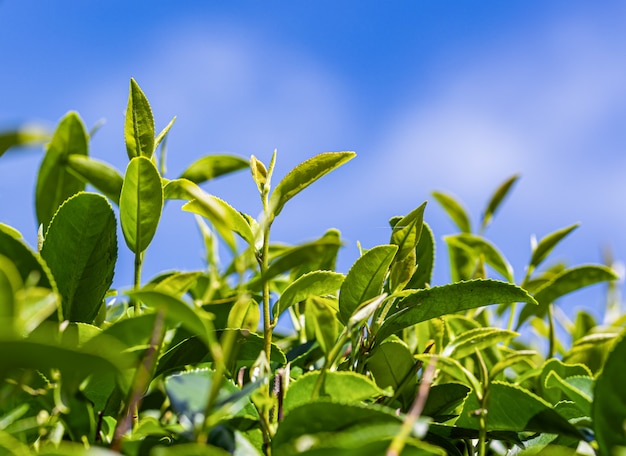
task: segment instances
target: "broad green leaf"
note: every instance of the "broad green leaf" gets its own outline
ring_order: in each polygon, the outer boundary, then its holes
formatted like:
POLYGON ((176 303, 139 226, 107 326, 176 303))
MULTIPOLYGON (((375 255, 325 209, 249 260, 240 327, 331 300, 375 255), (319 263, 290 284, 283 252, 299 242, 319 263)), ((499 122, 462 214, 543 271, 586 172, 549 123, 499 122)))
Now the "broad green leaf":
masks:
POLYGON ((547 314, 548 306, 557 299, 567 294, 596 283, 617 280, 618 277, 613 270, 605 266, 599 265, 585 265, 565 270, 534 292, 534 297, 539 305, 535 307, 525 305, 519 316, 517 329, 531 316, 537 316, 542 318, 547 314))
POLYGON ((134 158, 142 156, 151 159, 155 149, 155 134, 154 119, 150 105, 145 95, 135 80, 131 77, 129 95, 125 120, 124 131, 127 153, 130 160, 134 158))
POLYGON ((86 182, 92 185, 115 203, 119 204, 120 193, 123 183, 123 178, 117 170, 108 164, 84 155, 78 155, 74 154, 68 156, 66 164, 71 171, 86 182))
MULTIPOLYGON (((487 406, 487 431, 512 431, 519 432, 530 431, 571 436, 582 440, 582 434, 555 410, 552 405, 522 387, 497 381, 493 381, 489 386, 489 400, 487 406)), ((456 422, 456 426, 479 429, 479 420, 475 411, 480 410, 481 406, 474 392, 471 392, 465 402, 463 409, 456 422)))
POLYGON ((85 188, 84 182, 70 173, 65 166, 70 155, 81 155, 86 156, 88 152, 88 137, 83 123, 77 113, 69 112, 60 122, 47 148, 38 173, 35 195, 35 201, 38 223, 44 226, 44 231, 58 208, 66 199, 85 188))
POLYGON ((378 342, 382 342, 388 336, 400 330, 430 319, 457 312, 481 307, 485 305, 518 302, 525 302, 531 304, 536 304, 536 300, 524 290, 510 283, 492 280, 471 280, 473 281, 460 282, 416 291, 403 298, 398 305, 399 311, 387 317, 376 336, 378 342))
POLYGON ((0 222, 0 231, 9 235, 18 240, 23 238, 22 234, 16 229, 6 224, 0 222))
POLYGON ((322 297, 312 296, 306 300, 305 313, 307 327, 312 325, 315 337, 325 355, 328 355, 333 348, 337 340, 339 333, 338 324, 336 316, 336 311, 322 297))
POLYGON ((541 239, 537 245, 533 249, 529 267, 535 268, 544 261, 547 256, 559 242, 579 226, 578 223, 554 232, 541 239))
POLYGON ((477 267, 478 263, 475 258, 473 258, 472 254, 465 249, 453 244, 447 244, 450 269, 451 280, 453 283, 457 282, 470 280, 478 278, 485 278, 483 277, 476 277, 477 267))
POLYGON ((40 144, 49 139, 50 135, 46 130, 41 127, 34 125, 26 125, 15 129, 7 131, 0 132, 0 157, 8 150, 15 147, 33 146, 34 145, 40 144))
POLYGON ((146 290, 154 289, 180 298, 194 285, 202 273, 198 271, 192 272, 180 272, 176 271, 162 276, 157 280, 153 280, 143 288, 146 290))
POLYGON ((173 326, 180 324, 192 334, 198 336, 202 342, 204 342, 208 348, 209 342, 209 332, 212 331, 212 315, 199 308, 193 308, 187 303, 176 297, 160 291, 143 289, 141 290, 126 292, 130 297, 139 300, 147 306, 156 310, 160 310, 164 311, 166 321, 173 326))
POLYGON ((411 375, 417 371, 416 367, 416 363, 411 352, 405 342, 396 337, 390 337, 381 344, 376 347, 367 358, 366 363, 367 368, 373 376, 377 385, 381 388, 391 387, 396 392, 400 386, 406 383, 414 386, 416 382, 416 377, 411 375), (412 378, 411 382, 407 381, 412 378))
POLYGON ((279 215, 287 201, 308 186, 328 173, 342 165, 356 156, 355 152, 326 152, 317 155, 303 162, 290 171, 278 184, 272 193, 269 202, 271 215, 275 217, 279 215))
POLYGON ((414 252, 419 241, 423 225, 423 217, 425 208, 427 203, 425 202, 407 215, 399 220, 393 227, 391 237, 389 244, 399 246, 394 261, 399 261, 403 259, 412 252, 414 252))
POLYGON ((274 320, 284 311, 293 305, 305 300, 308 296, 314 296, 335 295, 346 277, 342 274, 330 271, 313 271, 299 277, 299 278, 289 284, 287 288, 283 291, 279 299, 274 306, 273 311, 274 320))
POLYGON ((362 255, 353 265, 350 269, 340 289, 339 304, 339 318, 342 323, 346 324, 355 310, 363 303, 381 294, 383 284, 388 272, 391 263, 398 249, 396 245, 380 245, 369 250, 362 255))
POLYGON ((152 161, 144 156, 138 156, 131 160, 126 170, 120 197, 120 218, 122 229, 127 246, 136 254, 143 252, 148 247, 155 233, 160 219, 163 206, 163 190, 159 173, 152 161))
POLYGON ((442 356, 451 357, 458 360, 470 355, 474 354, 476 350, 481 350, 488 347, 494 346, 499 343, 507 342, 520 334, 512 331, 497 328, 487 327, 482 327, 467 331, 457 337, 449 344, 445 348, 442 353, 442 356))
POLYGON ((424 222, 418 244, 416 247, 416 259, 417 269, 407 284, 405 288, 418 289, 425 288, 430 285, 434 268, 435 254, 435 243, 434 236, 431 229, 428 224, 424 222))
POLYGON ((593 397, 593 391, 594 381, 592 377, 580 376, 575 376, 563 378, 553 371, 549 373, 546 379, 546 388, 558 388, 568 400, 572 401, 577 408, 586 416, 590 416, 593 397))
POLYGON ((547 383, 547 379, 550 374, 556 374, 561 378, 567 378, 575 376, 584 376, 591 377, 591 372, 585 365, 579 364, 567 363, 557 359, 553 358, 547 360, 543 365, 538 381, 539 383, 540 390, 544 399, 554 404, 564 399, 563 394, 558 390, 546 387, 547 383))
POLYGON ((495 213, 500 206, 504 198, 507 196, 513 185, 517 180, 518 180, 519 176, 518 174, 512 176, 502 183, 494 193, 491 198, 487 206, 483 215, 481 226, 481 230, 483 230, 488 226, 492 219, 495 213))
POLYGON ((59 209, 50 223, 41 252, 54 277, 62 298, 62 313, 65 320, 90 323, 94 320, 103 303, 105 295, 112 283, 117 255, 117 222, 111 206, 103 196, 92 193, 79 193, 66 201, 59 209))
POLYGON ((229 313, 227 323, 227 328, 247 330, 253 332, 257 330, 260 319, 260 313, 259 304, 253 299, 243 294, 234 304, 229 313))
POLYGON ((432 385, 429 392, 427 400, 422 413, 424 416, 433 417, 450 415, 454 414, 455 410, 465 399, 471 390, 465 385, 453 382, 440 384, 432 385))
POLYGON ((497 378, 495 377, 507 368, 519 363, 524 362, 529 363, 539 354, 534 350, 519 350, 510 354, 496 363, 490 370, 489 373, 491 379, 497 378))
POLYGON ((480 257, 500 275, 510 282, 514 282, 513 275, 513 270, 510 264, 496 247, 488 241, 482 237, 465 233, 443 237, 448 244, 453 244, 458 247, 472 253, 473 256, 480 257))
MULTIPOLYGON (((376 385, 372 380, 365 376, 354 372, 341 371, 339 372, 327 372, 324 381, 324 387, 321 399, 347 404, 354 403, 363 403, 363 401, 371 401, 389 395, 376 385)), ((309 403, 320 374, 319 370, 305 374, 289 385, 283 404, 285 415, 297 407, 309 403)))
POLYGON ((607 332, 593 333, 578 339, 573 344, 569 352, 564 355, 563 360, 568 363, 580 363, 587 367, 594 375, 599 373, 602 369, 608 353, 619 334, 608 329, 607 332))
POLYGON ((388 282, 388 288, 391 293, 395 293, 401 291, 406 288, 407 285, 413 276, 417 268, 416 259, 416 254, 415 250, 413 250, 402 259, 393 261, 390 268, 388 282))
POLYGON ((311 435, 348 429, 354 426, 369 424, 401 423, 402 418, 396 415, 393 410, 373 404, 364 405, 358 404, 347 404, 343 402, 318 401, 305 403, 291 409, 280 424, 272 442, 273 447, 275 450, 295 439, 301 438, 304 434, 311 435))
POLYGON ((248 160, 234 155, 208 155, 199 159, 193 163, 181 174, 180 178, 186 179, 197 184, 213 179, 217 177, 243 169, 249 166, 248 160))
POLYGON ((442 192, 434 191, 432 195, 442 207, 460 231, 466 233, 471 233, 471 224, 467 212, 457 200, 452 196, 442 192))
POLYGON ((623 425, 626 421, 626 388, 624 388, 624 374, 626 370, 626 332, 622 333, 609 354, 601 374, 597 377, 594 392, 594 400, 592 406, 593 427, 601 454, 609 455, 619 447, 626 447, 626 429, 623 425))
POLYGON ((40 255, 32 251, 25 243, 22 239, 18 239, 4 230, 0 230, 0 254, 8 258, 17 268, 21 276, 22 281, 31 285, 56 290, 56 286, 50 270, 43 260, 40 255))

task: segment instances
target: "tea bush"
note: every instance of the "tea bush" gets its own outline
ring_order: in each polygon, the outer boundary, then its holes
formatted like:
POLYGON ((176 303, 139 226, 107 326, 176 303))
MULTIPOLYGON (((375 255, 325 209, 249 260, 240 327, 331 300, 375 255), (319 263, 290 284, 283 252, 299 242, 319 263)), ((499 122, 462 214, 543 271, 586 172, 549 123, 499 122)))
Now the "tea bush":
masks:
POLYGON ((468 214, 456 200, 442 191, 431 194, 458 227, 459 233, 445 237, 452 281, 444 286, 430 286, 435 256, 434 235, 425 218, 426 202, 389 222, 389 243, 363 251, 346 274, 334 270, 342 236, 331 229, 314 241, 293 245, 278 244, 271 238, 273 222, 300 191, 355 157, 353 152, 325 152, 305 161, 279 179, 274 174, 276 152, 267 164, 253 156, 248 160, 228 155, 208 155, 194 162, 177 178, 165 178, 163 144, 174 120, 157 134, 149 101, 136 82, 131 80, 124 130, 128 164, 124 173, 89 156, 89 135, 78 113, 68 112, 50 137, 31 130, 8 131, 0 136, 0 153, 25 143, 47 142, 35 188, 35 209, 40 229, 37 249, 26 244, 18 230, 0 223, 0 446, 2 454, 251 455, 423 455, 626 454, 626 390, 623 386, 626 358, 623 317, 600 326, 591 314, 580 311, 571 322, 559 320, 558 298, 601 281, 613 286, 617 276, 609 265, 545 266, 552 250, 577 227, 559 229, 533 245, 524 280, 516 284, 507 258, 483 234, 518 177, 507 179, 489 199, 477 233, 471 230, 468 214), (145 281, 141 275, 144 256, 156 232, 164 205, 171 199, 184 200, 183 210, 196 215, 206 250, 205 270, 167 272, 145 281), (261 216, 256 219, 201 189, 202 182, 243 169, 250 171, 260 197, 261 216), (134 277, 128 289, 111 289, 119 248, 127 248, 134 254, 134 277), (295 329, 287 334, 276 329, 279 316, 288 314, 295 329), (218 242, 232 253, 228 264, 219 264, 218 242), (572 341, 556 338, 557 331, 566 331, 572 341), (117 237, 119 222, 125 247, 117 237))

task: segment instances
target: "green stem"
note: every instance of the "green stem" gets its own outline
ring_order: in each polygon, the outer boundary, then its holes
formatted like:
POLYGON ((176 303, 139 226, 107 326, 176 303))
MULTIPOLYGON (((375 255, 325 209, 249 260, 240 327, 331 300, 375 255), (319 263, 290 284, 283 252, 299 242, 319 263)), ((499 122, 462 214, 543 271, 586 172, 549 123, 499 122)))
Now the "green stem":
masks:
MULTIPOLYGON (((141 285, 141 273, 143 257, 143 252, 136 252, 134 260, 134 289, 139 289, 141 285)), ((134 299, 133 302, 136 316, 140 311, 140 304, 138 300, 134 299)))
POLYGON ((548 313, 549 335, 549 347, 548 352, 547 359, 554 357, 556 343, 555 336, 553 309, 552 304, 548 304, 548 313))

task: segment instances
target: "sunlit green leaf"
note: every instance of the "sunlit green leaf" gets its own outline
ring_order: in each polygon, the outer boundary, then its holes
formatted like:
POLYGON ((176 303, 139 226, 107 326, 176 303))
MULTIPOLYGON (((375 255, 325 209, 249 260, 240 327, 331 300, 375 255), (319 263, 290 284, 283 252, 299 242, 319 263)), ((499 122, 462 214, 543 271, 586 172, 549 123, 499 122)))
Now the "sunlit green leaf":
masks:
POLYGON ((219 155, 207 155, 197 160, 193 163, 181 174, 180 178, 184 178, 197 184, 246 168, 249 166, 249 162, 244 158, 232 155, 219 155))
POLYGON ((398 249, 396 245, 380 245, 369 250, 362 255, 353 265, 350 269, 341 287, 339 299, 339 319, 345 324, 349 319, 353 312, 363 303, 373 298, 381 293, 384 281, 387 275, 389 267, 398 249))
POLYGON ((123 178, 119 172, 114 168, 106 163, 86 156, 73 154, 67 157, 67 167, 75 174, 88 183, 92 185, 115 203, 119 204, 120 193, 123 183, 123 178))
POLYGON ((62 298, 62 312, 65 320, 91 323, 103 304, 104 297, 112 283, 115 265, 117 258, 117 222, 113 211, 107 200, 100 195, 89 193, 79 193, 66 201, 59 209, 50 223, 41 252, 55 279, 62 298))
POLYGON ((315 338, 323 351, 327 356, 334 346, 336 342, 339 333, 338 324, 336 317, 336 311, 323 298, 316 296, 312 296, 307 299, 305 309, 306 322, 307 326, 312 324, 315 338))
POLYGON ((535 268, 544 261, 547 256, 559 242, 579 226, 578 223, 554 232, 542 238, 533 250, 530 262, 530 267, 535 268))
POLYGON ((124 133, 128 157, 132 160, 133 158, 142 156, 151 159, 155 149, 155 134, 154 119, 150 105, 145 95, 135 80, 131 77, 128 102, 127 106, 124 129, 124 133))
MULTIPOLYGON (((382 388, 391 387, 395 392, 416 370, 416 363, 411 352, 404 341, 398 338, 390 337, 381 344, 376 347, 367 358, 367 368, 372 374, 378 386, 382 388)), ((414 387, 417 378, 413 378, 411 383, 414 387)))
POLYGON ((499 186, 492 196, 486 208, 482 218, 481 230, 484 230, 490 223, 496 211, 497 211, 505 197, 507 196, 511 189, 514 183, 519 179, 519 175, 515 174, 509 178, 499 186))
POLYGON ((471 233, 471 225, 469 217, 466 210, 462 206, 453 196, 442 192, 435 191, 431 194, 438 202, 446 212, 461 232, 467 233, 471 233))
POLYGON ((345 278, 343 274, 330 271, 313 271, 300 277, 288 285, 274 306, 273 311, 274 318, 277 318, 280 314, 291 306, 306 299, 308 296, 320 296, 336 294, 345 278))
POLYGON ((460 282, 433 288, 418 290, 403 298, 398 305, 399 310, 385 320, 377 334, 377 339, 380 343, 388 336, 398 331, 423 321, 464 310, 472 309, 492 304, 519 302, 524 302, 535 305, 535 300, 524 290, 509 283, 492 280, 473 280, 465 282, 460 282))
POLYGON ((138 156, 131 160, 126 171, 120 197, 120 218, 122 229, 126 243, 130 250, 137 254, 142 252, 148 247, 155 233, 160 219, 164 201, 161 180, 159 173, 152 161, 144 156, 138 156))
POLYGON ((36 286, 56 290, 56 286, 50 270, 43 260, 40 255, 32 251, 25 243, 22 239, 16 238, 11 234, 4 230, 0 230, 0 255, 7 256, 17 268, 20 273, 23 282, 26 282, 36 286))
POLYGON ((449 244, 453 244, 458 247, 472 253, 473 256, 480 257, 499 274, 509 282, 513 282, 513 271, 511 265, 497 248, 483 237, 474 235, 467 233, 463 233, 455 235, 447 236, 443 239, 449 244))
POLYGON ((13 130, 0 132, 0 157, 8 150, 15 147, 22 147, 40 144, 49 139, 50 135, 44 128, 34 125, 25 125, 13 130))
POLYGON ((39 170, 35 194, 35 201, 38 223, 43 225, 45 230, 58 207, 69 197, 85 188, 85 183, 70 173, 65 166, 70 155, 88 155, 88 137, 83 123, 78 114, 70 111, 60 122, 49 144, 39 170))
POLYGON ((398 246, 398 250, 394 261, 398 261, 404 259, 409 253, 414 252, 419 241, 422 229, 424 211, 427 203, 425 202, 401 219, 393 226, 390 244, 398 246))
POLYGON ((506 342, 519 335, 518 333, 503 329, 487 327, 482 327, 467 331, 457 337, 443 349, 442 355, 454 358, 458 360, 464 357, 474 354, 476 350, 481 350, 487 347, 493 346, 499 343, 506 342))
POLYGON ((269 201, 271 214, 275 217, 281 212, 287 201, 308 186, 328 173, 342 165, 356 156, 355 152, 326 152, 317 155, 303 162, 290 171, 278 184, 272 193, 269 201))
POLYGON ((413 275, 407 284, 405 288, 418 289, 425 288, 430 285, 434 268, 435 254, 435 243, 434 236, 431 229, 428 224, 424 222, 418 244, 416 247, 416 260, 417 268, 413 275))

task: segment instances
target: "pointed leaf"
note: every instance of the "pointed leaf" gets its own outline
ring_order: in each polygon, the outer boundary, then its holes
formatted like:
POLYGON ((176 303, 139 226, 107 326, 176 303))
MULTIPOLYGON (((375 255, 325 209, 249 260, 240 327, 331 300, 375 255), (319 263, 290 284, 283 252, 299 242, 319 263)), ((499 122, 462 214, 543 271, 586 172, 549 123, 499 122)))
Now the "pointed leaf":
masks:
POLYGON ((451 357, 458 360, 470 355, 474 354, 476 350, 481 350, 487 347, 495 346, 499 343, 506 342, 520 334, 512 331, 497 328, 487 327, 482 327, 467 331, 457 337, 449 344, 445 348, 442 353, 443 356, 451 357))
POLYGON ((376 335, 377 341, 381 342, 390 335, 420 322, 445 315, 493 304, 524 302, 531 304, 536 304, 535 300, 524 290, 510 283, 492 280, 472 280, 416 291, 402 299, 398 305, 400 310, 387 318, 376 335))
POLYGON ((268 173, 267 169, 264 164, 253 155, 252 155, 250 159, 250 166, 253 178, 256 184, 260 194, 263 195, 265 189, 267 185, 268 173))
POLYGON ((461 232, 470 233, 471 231, 471 226, 469 217, 466 211, 458 201, 453 196, 440 192, 435 191, 431 194, 439 203, 461 232))
POLYGON ((518 180, 519 176, 517 174, 512 176, 500 185, 494 193, 491 198, 488 204, 483 216, 481 229, 484 230, 488 226, 492 219, 495 213, 500 206, 503 200, 509 193, 514 183, 518 180))
POLYGON ((508 282, 513 282, 513 271, 510 264, 496 247, 488 241, 482 237, 465 233, 443 237, 448 244, 453 244, 458 247, 472 253, 473 256, 477 257, 481 256, 487 264, 493 268, 496 272, 504 277, 508 282))
POLYGON ((129 95, 125 120, 124 130, 127 152, 129 159, 141 156, 151 158, 155 149, 155 131, 153 114, 149 103, 145 95, 135 80, 131 77, 129 95))
POLYGON ((547 314, 548 306, 557 299, 567 294, 580 289, 597 283, 617 280, 618 277, 613 270, 605 266, 599 265, 586 265, 568 269, 560 273, 553 279, 541 287, 534 293, 534 297, 539 305, 535 307, 525 306, 522 310, 519 316, 517 329, 530 317, 534 315, 542 318, 547 314))
POLYGON ((85 188, 84 182, 70 173, 65 166, 69 156, 74 154, 86 156, 88 152, 88 137, 83 123, 77 113, 69 112, 60 122, 48 146, 39 170, 35 194, 35 200, 38 223, 44 226, 45 230, 57 209, 66 199, 85 188))
POLYGON ((319 344, 322 351, 327 356, 333 348, 336 342, 339 333, 335 310, 326 302, 330 300, 315 296, 313 296, 307 299, 305 309, 306 324, 313 327, 313 331, 315 338, 319 344))
POLYGON ((126 243, 130 250, 137 254, 142 252, 148 247, 155 233, 160 219, 163 206, 163 190, 159 173, 155 166, 150 159, 140 156, 132 159, 127 168, 120 196, 120 220, 126 243))
POLYGON ((371 249, 363 254, 353 265, 349 271, 341 287, 339 299, 339 318, 342 323, 346 324, 355 310, 363 303, 375 297, 381 293, 384 281, 387 275, 389 267, 398 249, 396 245, 381 245, 371 249))
POLYGON ((244 158, 232 155, 208 155, 199 159, 193 163, 181 174, 180 178, 184 178, 197 184, 216 178, 220 176, 249 167, 249 162, 244 158))
POLYGON ((579 226, 578 223, 554 232, 541 239, 541 240, 533 250, 530 262, 530 267, 535 268, 544 261, 547 256, 559 242, 579 226))
POLYGON ((416 247, 416 260, 417 268, 413 275, 407 284, 405 288, 418 289, 425 288, 430 285, 434 268, 435 254, 435 243, 434 236, 430 227, 426 222, 424 222, 418 244, 416 247))
POLYGON ((175 115, 172 119, 164 129, 159 133, 155 139, 154 149, 156 152, 156 150, 161 143, 165 138, 176 120, 176 116, 175 115))
POLYGON ((436 362, 436 368, 453 378, 471 387, 474 391, 478 391, 482 395, 483 388, 482 385, 478 379, 456 359, 438 355, 430 354, 420 354, 415 355, 415 359, 423 362, 424 364, 436 362))
POLYGON ((390 244, 398 246, 398 250, 394 261, 398 261, 403 259, 410 253, 414 251, 419 241, 422 229, 424 212, 427 202, 424 203, 407 215, 399 220, 393 227, 390 244))
MULTIPOLYGON (((506 430, 518 432, 532 431, 570 436, 582 439, 580 432, 554 409, 552 405, 520 386, 494 381, 489 385, 489 401, 487 405, 487 431, 506 430)), ((482 409, 475 393, 471 392, 465 402, 463 409, 457 421, 456 426, 479 429, 479 419, 475 411, 482 409)))
POLYGON ((108 164, 83 155, 72 154, 67 157, 67 166, 74 174, 78 176, 86 182, 92 185, 115 203, 119 204, 120 193, 123 183, 123 178, 117 170, 108 164))
POLYGON ((609 455, 619 447, 626 447, 626 430, 624 426, 626 419, 626 388, 624 388, 624 372, 626 372, 626 339, 624 331, 613 347, 605 363, 603 371, 597 378, 594 393, 594 401, 592 405, 592 415, 595 434, 601 454, 609 455))
POLYGON ((269 201, 271 213, 273 217, 277 216, 282 210, 287 201, 321 177, 355 157, 355 152, 326 152, 315 156, 303 162, 290 171, 278 184, 272 193, 269 201))
POLYGON ((274 306, 273 313, 275 319, 284 311, 293 305, 305 300, 308 296, 314 296, 335 295, 346 277, 342 274, 330 271, 314 271, 303 275, 294 281, 284 290, 279 299, 274 306))
POLYGON ((572 401, 575 406, 582 412, 584 416, 590 416, 593 396, 592 390, 594 385, 593 377, 577 376, 568 377, 564 379, 554 372, 550 372, 546 379, 546 388, 558 388, 568 400, 572 401))
POLYGON ((62 299, 62 308, 63 318, 72 321, 91 323, 101 308, 105 295, 112 283, 117 254, 117 222, 113 211, 107 200, 100 195, 92 193, 79 193, 66 201, 58 210, 51 222, 44 241, 41 253, 56 280, 62 299))

